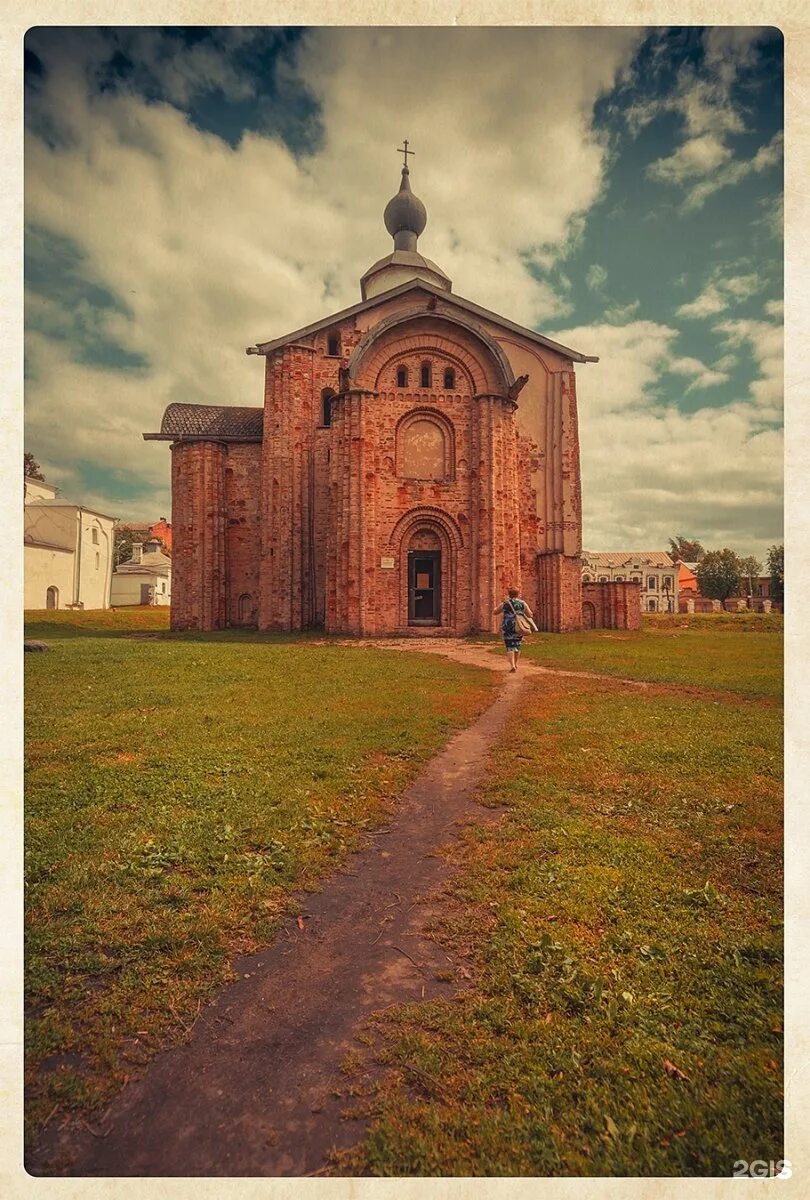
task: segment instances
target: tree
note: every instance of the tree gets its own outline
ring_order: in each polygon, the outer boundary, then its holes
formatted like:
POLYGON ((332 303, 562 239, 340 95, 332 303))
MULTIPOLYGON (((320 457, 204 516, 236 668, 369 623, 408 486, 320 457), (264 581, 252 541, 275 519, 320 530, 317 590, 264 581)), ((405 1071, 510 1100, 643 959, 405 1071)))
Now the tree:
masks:
POLYGON ((119 566, 123 562, 127 561, 132 557, 133 535, 130 530, 116 528, 114 532, 114 540, 113 561, 114 567, 119 566))
POLYGON ((696 569, 696 575, 700 592, 704 597, 724 601, 738 593, 742 579, 741 561, 733 550, 725 548, 721 550, 705 552, 696 569))
POLYGON ((784 544, 770 546, 766 560, 771 577, 771 596, 773 600, 782 604, 784 600, 784 544))
POLYGON ((762 564, 753 556, 748 556, 739 560, 740 570, 742 579, 747 586, 747 595, 751 597, 754 593, 754 583, 761 573, 762 569, 762 564))
POLYGON ((24 452, 24 475, 29 478, 45 481, 45 477, 38 462, 36 460, 31 452, 24 452))
POLYGON ((685 562, 698 562, 703 558, 705 551, 701 543, 697 540, 687 538, 682 535, 678 535, 677 538, 669 538, 670 550, 673 557, 685 562))

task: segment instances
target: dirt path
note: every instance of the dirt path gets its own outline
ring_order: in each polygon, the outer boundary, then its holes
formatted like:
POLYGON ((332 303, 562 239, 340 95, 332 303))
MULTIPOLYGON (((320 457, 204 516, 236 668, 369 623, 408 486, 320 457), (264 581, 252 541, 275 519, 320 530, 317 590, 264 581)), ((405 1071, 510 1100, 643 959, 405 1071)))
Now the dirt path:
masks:
POLYGON ((471 644, 420 639, 384 645, 446 654, 459 661, 503 672, 504 684, 488 710, 433 758, 402 797, 398 813, 320 894, 300 897, 302 919, 289 919, 270 949, 234 963, 239 979, 222 989, 200 1016, 189 1043, 157 1055, 140 1080, 129 1085, 113 1103, 95 1133, 50 1129, 26 1167, 34 1174, 82 1176, 297 1176, 319 1171, 331 1148, 352 1145, 362 1136, 362 1127, 342 1117, 340 1062, 357 1046, 354 1035, 369 1013, 393 1004, 450 994, 458 988, 445 954, 427 934, 434 910, 429 897, 449 874, 438 849, 456 837, 459 824, 494 816, 472 800, 489 751, 520 694, 524 674, 508 674, 505 660, 471 644))

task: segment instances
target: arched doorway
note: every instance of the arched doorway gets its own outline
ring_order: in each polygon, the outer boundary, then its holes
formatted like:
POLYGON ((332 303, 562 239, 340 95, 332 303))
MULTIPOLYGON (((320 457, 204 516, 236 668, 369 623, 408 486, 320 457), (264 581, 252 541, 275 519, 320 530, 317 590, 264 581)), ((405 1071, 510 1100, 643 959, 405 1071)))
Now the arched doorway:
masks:
POLYGON ((596 622, 595 605, 591 602, 585 601, 582 606, 583 628, 587 630, 595 628, 596 622))
POLYGON ((415 530, 409 541, 407 558, 408 568, 408 625, 439 625, 441 621, 441 587, 442 565, 441 542, 437 533, 428 527, 415 530))
POLYGON ((47 588, 46 599, 46 609, 58 609, 59 603, 59 595, 58 590, 54 585, 47 588))

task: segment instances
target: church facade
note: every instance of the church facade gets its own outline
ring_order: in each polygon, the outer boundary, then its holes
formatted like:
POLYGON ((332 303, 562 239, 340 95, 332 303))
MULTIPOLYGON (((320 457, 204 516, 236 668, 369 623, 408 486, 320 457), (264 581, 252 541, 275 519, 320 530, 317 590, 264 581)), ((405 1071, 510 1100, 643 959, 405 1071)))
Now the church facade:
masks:
POLYGON ((445 273, 416 249, 427 220, 424 206, 412 192, 406 164, 399 191, 384 211, 395 248, 363 275, 359 304, 246 351, 264 360, 264 404, 253 408, 170 404, 158 432, 143 436, 171 442, 173 557, 172 628, 180 630, 249 626, 278 631, 317 629, 349 635, 464 634, 498 628, 493 612, 510 585, 518 586, 532 607, 541 630, 565 632, 582 628, 581 565, 581 499, 574 364, 597 361, 455 295, 445 273))

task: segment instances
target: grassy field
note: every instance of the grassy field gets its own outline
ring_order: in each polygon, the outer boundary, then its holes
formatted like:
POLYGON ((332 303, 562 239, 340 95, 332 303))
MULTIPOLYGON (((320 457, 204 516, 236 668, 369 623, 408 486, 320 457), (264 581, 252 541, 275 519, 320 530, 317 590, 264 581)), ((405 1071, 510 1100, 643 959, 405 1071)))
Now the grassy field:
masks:
POLYGON ((429 657, 378 650, 317 645, 253 634, 165 637, 167 613, 154 609, 133 612, 32 614, 25 633, 49 642, 50 652, 26 655, 26 909, 28 1114, 33 1132, 58 1108, 91 1111, 146 1062, 159 1046, 184 1035, 204 997, 228 977, 230 957, 267 943, 292 891, 321 881, 385 814, 422 762, 491 700, 493 682, 489 673, 429 657))
MULTIPOLYGON (((389 1009, 373 1022, 378 1058, 390 1067, 377 1093, 360 1102, 373 1121, 364 1145, 340 1160, 335 1172, 412 1176, 519 1175, 730 1175, 735 1159, 782 1158, 782 712, 774 701, 652 688, 641 693, 607 681, 546 677, 527 684, 528 697, 502 738, 482 800, 505 809, 497 826, 471 827, 454 855, 460 872, 447 891, 436 935, 454 960, 460 989, 454 1000, 389 1009)), ((655 656, 678 646, 665 633, 648 631, 621 641, 637 672, 686 675, 691 686, 716 686, 718 672, 730 690, 776 696, 781 680, 774 645, 754 676, 733 642, 742 635, 752 650, 775 639, 727 632, 703 634, 691 669, 673 669, 655 656)), ((560 640, 557 661, 605 670, 602 647, 595 636, 560 640)), ((362 1088, 349 1070, 348 1092, 362 1088)))
POLYGON ((545 666, 574 670, 592 671, 627 678, 733 691, 756 696, 779 697, 782 693, 783 618, 777 614, 726 614, 722 615, 680 615, 644 618, 641 633, 605 630, 561 636, 545 634, 530 635, 524 643, 523 658, 545 666))

